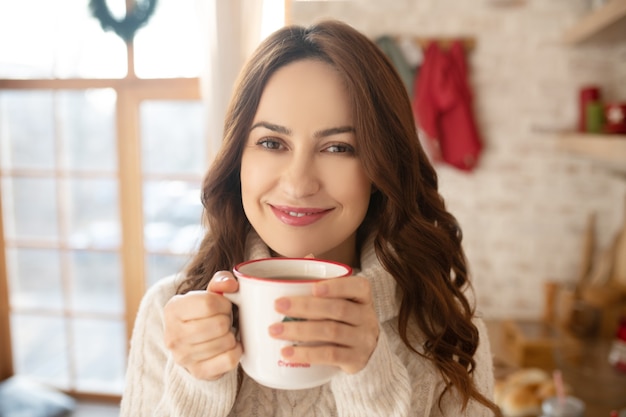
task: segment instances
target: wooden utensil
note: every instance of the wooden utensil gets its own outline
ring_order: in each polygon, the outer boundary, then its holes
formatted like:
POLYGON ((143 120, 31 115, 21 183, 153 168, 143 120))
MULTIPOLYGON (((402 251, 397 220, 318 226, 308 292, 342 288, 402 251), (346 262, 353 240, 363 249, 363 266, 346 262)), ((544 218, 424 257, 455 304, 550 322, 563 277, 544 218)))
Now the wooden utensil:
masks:
POLYGON ((621 230, 616 239, 614 250, 613 267, 612 265, 611 281, 615 284, 626 289, 626 199, 624 205, 624 211, 621 230))
POLYGON ((591 212, 588 216, 582 244, 581 263, 579 274, 575 289, 575 295, 579 296, 582 290, 588 283, 592 271, 594 254, 596 242, 595 241, 596 214, 591 212))

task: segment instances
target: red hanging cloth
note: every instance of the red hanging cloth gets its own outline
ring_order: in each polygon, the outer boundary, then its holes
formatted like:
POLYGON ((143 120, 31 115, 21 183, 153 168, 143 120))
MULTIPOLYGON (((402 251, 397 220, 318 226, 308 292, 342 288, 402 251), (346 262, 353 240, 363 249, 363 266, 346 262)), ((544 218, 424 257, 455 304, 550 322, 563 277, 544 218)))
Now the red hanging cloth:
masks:
POLYGON ((442 161, 462 170, 469 171, 474 170, 482 149, 482 142, 473 116, 472 95, 467 79, 468 71, 463 47, 460 41, 454 41, 448 51, 442 50, 437 42, 431 42, 427 48, 422 66, 414 82, 413 108, 417 124, 427 136, 427 151, 435 161, 442 161))

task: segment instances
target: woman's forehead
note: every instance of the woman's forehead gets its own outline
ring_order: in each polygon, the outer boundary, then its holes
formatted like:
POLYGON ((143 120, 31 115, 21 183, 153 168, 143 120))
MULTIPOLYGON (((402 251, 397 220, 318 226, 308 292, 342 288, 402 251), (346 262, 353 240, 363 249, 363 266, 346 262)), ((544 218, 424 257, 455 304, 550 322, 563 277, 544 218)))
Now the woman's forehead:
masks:
POLYGON ((352 125, 351 101, 342 78, 333 66, 321 60, 306 59, 290 63, 277 70, 268 81, 261 95, 254 119, 253 124, 263 121, 288 127, 292 124, 309 123, 314 121, 328 123, 334 127, 338 125, 352 125))

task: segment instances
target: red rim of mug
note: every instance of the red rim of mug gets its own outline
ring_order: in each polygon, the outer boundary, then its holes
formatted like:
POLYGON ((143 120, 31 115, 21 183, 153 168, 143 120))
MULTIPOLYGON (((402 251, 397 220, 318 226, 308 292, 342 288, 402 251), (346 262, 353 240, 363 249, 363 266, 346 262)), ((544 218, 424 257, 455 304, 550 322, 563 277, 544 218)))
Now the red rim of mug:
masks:
MULTIPOLYGON (((270 260, 279 262, 282 261, 299 261, 303 260, 311 262, 318 262, 328 264, 332 264, 346 269, 345 273, 332 278, 338 278, 350 276, 352 273, 352 268, 348 265, 339 262, 320 259, 308 258, 262 258, 243 262, 238 264, 233 268, 233 272, 237 278, 242 278, 262 281, 267 282, 278 282, 285 283, 284 279, 261 278, 249 275, 240 271, 241 268, 247 265, 270 260)), ((308 279, 296 280, 289 280, 288 283, 299 283, 316 282, 331 278, 312 278, 308 279)))

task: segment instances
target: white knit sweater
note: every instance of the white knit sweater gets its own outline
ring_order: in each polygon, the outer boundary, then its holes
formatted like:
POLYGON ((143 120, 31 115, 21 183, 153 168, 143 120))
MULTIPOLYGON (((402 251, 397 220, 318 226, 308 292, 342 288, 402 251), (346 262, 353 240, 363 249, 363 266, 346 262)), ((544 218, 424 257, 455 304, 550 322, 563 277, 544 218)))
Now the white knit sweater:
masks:
MULTIPOLYGON (((260 385, 244 374, 241 390, 237 395, 237 371, 233 370, 216 381, 204 381, 196 379, 174 362, 163 341, 163 307, 174 294, 182 277, 174 276, 162 280, 149 289, 140 305, 131 342, 125 388, 121 405, 121 417, 218 417, 319 416, 364 417, 368 416, 473 417, 491 416, 488 409, 474 401, 461 413, 460 402, 454 392, 445 394, 439 408, 438 398, 443 388, 442 378, 431 362, 409 350, 399 337, 397 327, 398 302, 395 281, 380 265, 371 243, 366 244, 361 256, 362 269, 358 274, 367 277, 371 282, 375 308, 380 322, 380 334, 377 346, 365 368, 353 376, 341 373, 323 386, 311 389, 290 391, 271 389, 260 385)), ((492 359, 485 324, 477 317, 475 321, 480 333, 480 343, 475 357, 476 363, 474 378, 478 389, 488 398, 492 399, 493 385, 492 359)), ((268 249, 256 234, 250 234, 247 244, 247 259, 253 259, 270 256, 268 249)))

